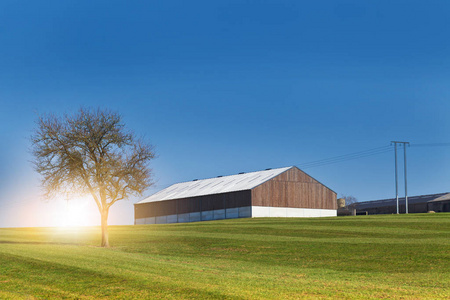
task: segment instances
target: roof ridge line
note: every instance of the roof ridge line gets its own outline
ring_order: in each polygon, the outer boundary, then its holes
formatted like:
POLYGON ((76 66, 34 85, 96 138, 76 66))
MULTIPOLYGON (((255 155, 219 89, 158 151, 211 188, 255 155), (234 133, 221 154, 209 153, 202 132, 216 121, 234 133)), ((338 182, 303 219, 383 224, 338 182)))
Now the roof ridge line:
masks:
POLYGON ((296 167, 294 166, 289 166, 287 167, 283 167, 266 169, 257 171, 244 172, 236 173, 238 174, 222 175, 218 175, 214 177, 211 177, 199 179, 195 179, 187 181, 183 181, 172 184, 169 186, 165 188, 167 188, 173 185, 178 184, 191 182, 195 181, 199 181, 211 179, 221 178, 225 178, 230 176, 234 176, 246 174, 261 172, 267 171, 271 171, 280 169, 296 167))

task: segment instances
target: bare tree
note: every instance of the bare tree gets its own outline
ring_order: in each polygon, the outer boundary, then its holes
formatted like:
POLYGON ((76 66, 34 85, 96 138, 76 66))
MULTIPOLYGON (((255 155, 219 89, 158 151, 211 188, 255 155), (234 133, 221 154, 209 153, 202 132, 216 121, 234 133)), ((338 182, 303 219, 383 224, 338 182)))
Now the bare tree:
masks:
POLYGON ((341 194, 341 198, 345 199, 345 205, 348 206, 357 202, 358 202, 357 198, 351 195, 347 195, 341 194))
POLYGON ((35 131, 31 138, 35 169, 42 176, 42 185, 48 197, 66 193, 86 193, 91 195, 97 206, 101 216, 102 241, 101 247, 109 247, 108 230, 107 226, 109 210, 113 204, 132 195, 141 195, 145 189, 152 185, 149 163, 155 156, 152 146, 139 139, 132 133, 126 130, 119 114, 106 110, 80 109, 76 114, 58 117, 54 115, 47 115, 39 117, 35 131))

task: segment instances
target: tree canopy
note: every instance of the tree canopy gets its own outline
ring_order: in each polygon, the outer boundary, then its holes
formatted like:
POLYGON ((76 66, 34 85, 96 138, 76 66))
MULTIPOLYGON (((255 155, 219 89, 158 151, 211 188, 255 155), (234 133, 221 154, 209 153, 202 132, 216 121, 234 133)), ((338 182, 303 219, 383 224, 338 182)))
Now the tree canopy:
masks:
POLYGON ((50 115, 40 116, 37 121, 37 126, 31 138, 35 169, 41 176, 41 181, 47 197, 63 194, 76 194, 87 193, 91 195, 97 206, 101 215, 102 233, 102 246, 109 247, 107 224, 109 209, 116 202, 128 198, 133 195, 141 195, 152 183, 152 176, 149 161, 155 157, 154 150, 152 146, 125 128, 120 114, 106 110, 81 109, 76 113, 71 115, 67 114, 62 116, 50 115))

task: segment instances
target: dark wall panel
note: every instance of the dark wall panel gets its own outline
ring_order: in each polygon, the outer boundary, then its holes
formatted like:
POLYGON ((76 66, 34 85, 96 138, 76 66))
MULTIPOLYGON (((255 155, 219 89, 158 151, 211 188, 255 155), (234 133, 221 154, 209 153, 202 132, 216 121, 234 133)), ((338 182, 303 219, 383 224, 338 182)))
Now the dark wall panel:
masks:
POLYGON ((244 190, 246 191, 240 191, 231 193, 227 193, 225 195, 224 193, 225 197, 226 208, 231 208, 242 207, 251 206, 251 190, 244 190))
POLYGON ((450 212, 450 200, 445 200, 443 201, 432 202, 428 203, 428 205, 427 210, 431 210, 437 212, 450 212))
POLYGON ((200 197, 195 197, 191 198, 177 199, 177 210, 178 214, 188 213, 198 211, 200 211, 200 197))
POLYGON ((173 214, 173 212, 177 210, 177 204, 176 200, 167 200, 169 201, 150 202, 152 203, 135 204, 135 218, 144 218, 160 216, 173 214))
POLYGON ((141 204, 136 204, 134 205, 135 215, 135 219, 145 218, 154 216, 154 211, 152 208, 152 207, 154 203, 143 203, 141 204))
POLYGON ((172 200, 168 200, 148 203, 135 204, 135 219, 140 218, 145 218, 159 216, 178 214, 211 210, 215 210, 227 208, 243 207, 251 205, 251 193, 250 189, 245 191, 241 191, 219 194, 210 195, 172 200))

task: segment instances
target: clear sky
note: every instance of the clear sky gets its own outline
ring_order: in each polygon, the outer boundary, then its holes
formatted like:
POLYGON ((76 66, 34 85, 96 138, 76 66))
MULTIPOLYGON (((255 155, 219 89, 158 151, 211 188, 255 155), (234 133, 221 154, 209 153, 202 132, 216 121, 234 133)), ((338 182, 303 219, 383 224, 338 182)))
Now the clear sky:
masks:
MULTIPOLYGON (((29 140, 37 114, 73 112, 82 106, 108 108, 122 113, 126 125, 155 145, 158 156, 152 164, 156 185, 147 191, 146 196, 175 182, 302 164, 309 162, 389 145, 391 140, 409 141, 413 144, 450 143, 450 1, 267 1, 80 1, 27 1, 5 0, 0 2, 0 226, 48 226, 57 224, 56 209, 69 209, 64 201, 45 203, 40 197, 39 178, 30 165, 29 140)), ((351 194, 361 201, 395 197, 393 151, 358 159, 308 168, 304 170, 339 194, 351 194)), ((450 147, 408 147, 408 186, 410 195, 450 192, 450 147)), ((133 224, 133 205, 140 197, 112 206, 110 224, 133 224)), ((95 209, 83 214, 94 224, 100 223, 95 209)))

